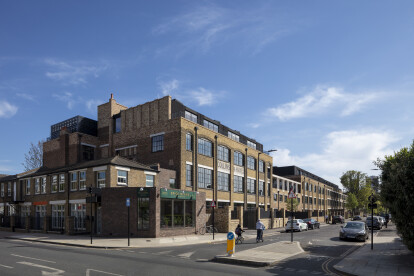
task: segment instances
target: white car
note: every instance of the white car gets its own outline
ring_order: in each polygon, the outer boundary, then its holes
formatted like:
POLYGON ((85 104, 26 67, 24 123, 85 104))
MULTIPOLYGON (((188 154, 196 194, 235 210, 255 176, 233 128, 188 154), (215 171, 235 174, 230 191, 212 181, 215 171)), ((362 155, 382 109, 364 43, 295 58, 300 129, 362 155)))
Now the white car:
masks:
POLYGON ((285 231, 287 232, 292 230, 295 231, 299 231, 301 232, 303 230, 307 231, 308 230, 308 226, 303 220, 299 219, 294 219, 293 222, 293 229, 292 226, 292 222, 290 219, 286 224, 285 231))

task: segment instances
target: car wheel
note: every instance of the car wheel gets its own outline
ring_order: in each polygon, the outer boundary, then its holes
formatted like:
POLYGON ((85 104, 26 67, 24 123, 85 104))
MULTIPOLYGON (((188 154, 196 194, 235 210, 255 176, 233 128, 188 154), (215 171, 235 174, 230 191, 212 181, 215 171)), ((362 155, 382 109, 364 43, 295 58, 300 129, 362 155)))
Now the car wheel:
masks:
POLYGON ((299 232, 302 232, 302 229, 299 225, 299 232))
POLYGON ((308 227, 307 225, 305 231, 308 231, 308 227))

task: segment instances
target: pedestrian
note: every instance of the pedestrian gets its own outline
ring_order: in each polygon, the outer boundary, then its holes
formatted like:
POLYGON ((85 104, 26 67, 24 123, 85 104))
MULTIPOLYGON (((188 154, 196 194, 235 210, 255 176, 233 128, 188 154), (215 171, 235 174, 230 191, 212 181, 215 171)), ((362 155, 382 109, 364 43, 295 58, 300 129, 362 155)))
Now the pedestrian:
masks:
POLYGON ((327 225, 329 221, 328 220, 328 215, 325 215, 325 221, 327 225))
POLYGON ((242 232, 245 232, 242 228, 240 224, 239 223, 236 229, 235 228, 235 232, 240 240, 241 236, 242 238, 242 232))
POLYGON ((263 231, 265 228, 264 224, 259 220, 261 219, 259 219, 256 224, 257 236, 256 241, 258 242, 260 239, 263 243, 263 231))

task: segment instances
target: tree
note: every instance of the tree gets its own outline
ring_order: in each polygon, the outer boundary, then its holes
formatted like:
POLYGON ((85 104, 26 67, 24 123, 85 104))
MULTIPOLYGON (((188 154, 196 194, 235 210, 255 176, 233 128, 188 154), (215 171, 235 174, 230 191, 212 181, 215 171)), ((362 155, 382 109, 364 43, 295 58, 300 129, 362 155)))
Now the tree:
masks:
POLYGON ((35 144, 31 143, 29 150, 29 152, 25 154, 25 159, 23 163, 22 164, 24 167, 26 171, 28 171, 42 166, 43 164, 43 145, 44 141, 42 140, 35 144))
POLYGON ((287 211, 292 212, 292 200, 293 202, 293 211, 297 211, 297 210, 299 203, 297 199, 296 198, 290 199, 292 198, 288 198, 286 202, 286 207, 287 211))
POLYGON ((404 148, 390 156, 385 156, 384 160, 379 159, 375 162, 376 166, 382 170, 381 176, 380 193, 381 197, 380 198, 384 206, 388 209, 392 216, 392 219, 402 237, 402 240, 410 250, 414 250, 414 222, 412 218, 414 217, 414 200, 411 198, 414 193, 414 141, 409 148, 404 148))
POLYGON ((348 193, 348 195, 346 203, 346 207, 350 210, 352 210, 352 217, 354 214, 355 209, 358 207, 358 201, 356 195, 352 193, 348 193))
POLYGON ((358 204, 358 208, 365 210, 367 210, 368 209, 369 199, 368 200, 369 196, 373 193, 373 190, 370 184, 366 184, 365 186, 361 188, 357 196, 358 204))
POLYGON ((351 170, 343 174, 340 179, 341 183, 343 186, 345 191, 348 195, 353 194, 357 201, 357 205, 353 211, 360 209, 366 209, 368 204, 368 198, 370 194, 371 196, 372 191, 371 184, 371 180, 366 174, 359 171, 351 170))

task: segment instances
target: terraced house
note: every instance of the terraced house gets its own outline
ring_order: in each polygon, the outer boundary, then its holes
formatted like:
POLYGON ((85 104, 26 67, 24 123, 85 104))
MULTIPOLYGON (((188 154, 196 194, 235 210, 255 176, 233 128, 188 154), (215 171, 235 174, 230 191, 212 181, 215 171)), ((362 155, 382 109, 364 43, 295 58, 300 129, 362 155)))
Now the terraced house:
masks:
MULTIPOLYGON (((103 235, 126 235, 126 198, 130 198, 131 226, 134 236, 153 237, 193 233, 206 223, 211 223, 212 202, 216 204, 215 222, 221 232, 233 230, 236 224, 241 223, 246 227, 253 227, 258 216, 270 227, 277 226, 285 216, 284 203, 289 187, 299 194, 306 192, 304 199, 309 198, 305 182, 300 179, 294 180, 277 176, 273 167, 273 160, 260 143, 186 106, 168 96, 130 108, 117 103, 111 94, 109 101, 97 107, 98 121, 77 116, 51 126, 51 137, 43 146, 43 167, 23 174, 0 178, 2 190, 1 205, 3 216, 2 226, 14 228, 37 229, 41 231, 57 230, 72 233, 91 231, 103 235)), ((322 210, 329 202, 324 193, 319 205, 322 210)), ((302 209, 308 210, 309 203, 302 200, 302 209)))

